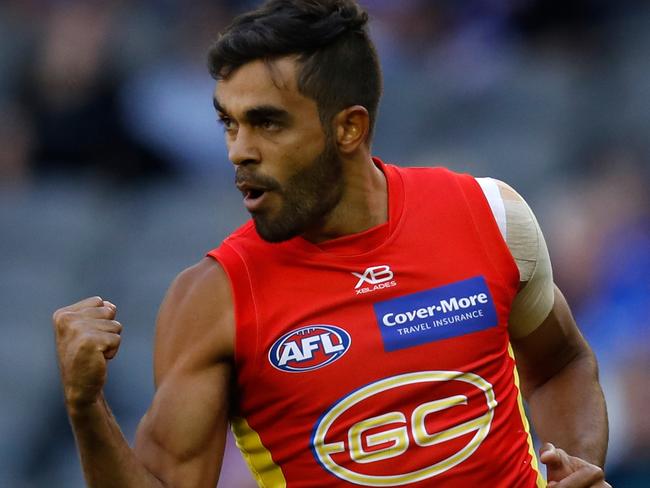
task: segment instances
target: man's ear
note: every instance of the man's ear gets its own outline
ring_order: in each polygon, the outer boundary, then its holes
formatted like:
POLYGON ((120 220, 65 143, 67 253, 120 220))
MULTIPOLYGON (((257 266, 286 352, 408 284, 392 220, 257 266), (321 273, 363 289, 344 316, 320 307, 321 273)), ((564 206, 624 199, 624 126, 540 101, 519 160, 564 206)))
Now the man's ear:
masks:
POLYGON ((361 145, 366 144, 369 134, 369 127, 370 123, 368 111, 364 106, 356 105, 347 108, 341 111, 334 117, 333 126, 336 141, 339 151, 344 154, 350 154, 357 150, 361 145))

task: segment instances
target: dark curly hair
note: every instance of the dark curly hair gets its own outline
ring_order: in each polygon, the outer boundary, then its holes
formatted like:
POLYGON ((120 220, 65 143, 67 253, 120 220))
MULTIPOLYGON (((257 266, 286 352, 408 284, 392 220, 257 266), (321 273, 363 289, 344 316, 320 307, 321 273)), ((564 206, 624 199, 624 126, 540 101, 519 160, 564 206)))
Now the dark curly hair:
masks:
POLYGON ((325 130, 329 130, 332 118, 343 109, 355 105, 364 106, 369 112, 371 133, 375 122, 382 86, 381 74, 377 54, 367 30, 368 14, 353 0, 269 0, 257 9, 238 16, 221 34, 209 51, 208 62, 210 72, 216 80, 228 78, 236 69, 249 62, 260 59, 268 61, 288 55, 297 55, 300 64, 297 75, 298 90, 304 95, 316 101, 320 118, 325 130))

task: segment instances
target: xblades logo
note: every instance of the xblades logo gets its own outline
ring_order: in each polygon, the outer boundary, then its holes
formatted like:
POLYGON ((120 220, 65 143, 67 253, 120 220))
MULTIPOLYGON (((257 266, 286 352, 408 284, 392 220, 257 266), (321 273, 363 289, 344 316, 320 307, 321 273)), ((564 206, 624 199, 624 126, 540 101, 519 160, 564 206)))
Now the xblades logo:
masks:
POLYGON ((358 280, 355 289, 357 294, 362 294, 374 291, 380 289, 389 288, 397 285, 397 282, 393 280, 394 274, 388 265, 381 265, 367 268, 363 273, 351 272, 358 280))
POLYGON ((352 272, 352 274, 360 279, 354 289, 358 289, 365 283, 372 285, 383 283, 392 280, 394 275, 389 266, 385 265, 371 267, 366 269, 363 274, 352 272))

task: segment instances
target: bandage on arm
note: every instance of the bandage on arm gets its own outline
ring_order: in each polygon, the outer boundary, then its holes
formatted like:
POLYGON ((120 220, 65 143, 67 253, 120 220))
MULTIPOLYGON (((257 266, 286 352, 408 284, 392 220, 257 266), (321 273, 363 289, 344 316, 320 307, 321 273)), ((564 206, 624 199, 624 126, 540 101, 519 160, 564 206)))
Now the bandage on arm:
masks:
POLYGON ((513 302, 509 322, 509 331, 512 338, 521 338, 533 332, 546 318, 553 307, 554 299, 554 287, 551 263, 544 237, 534 214, 526 202, 517 192, 504 182, 490 178, 477 178, 493 213, 496 221, 515 261, 520 273, 521 287, 513 302))

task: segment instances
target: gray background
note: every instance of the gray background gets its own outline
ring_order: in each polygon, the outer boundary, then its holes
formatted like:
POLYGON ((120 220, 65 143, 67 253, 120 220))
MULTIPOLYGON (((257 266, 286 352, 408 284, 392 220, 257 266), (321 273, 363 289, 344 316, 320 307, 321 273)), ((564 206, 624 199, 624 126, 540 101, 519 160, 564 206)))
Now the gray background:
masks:
MULTIPOLYGON (((205 52, 221 27, 250 2, 168 0, 83 2, 5 0, 0 3, 0 411, 0 487, 84 486, 59 387, 50 317, 56 308, 96 293, 116 303, 125 331, 120 353, 110 366, 107 394, 123 429, 130 439, 153 394, 151 364, 153 326, 157 308, 170 281, 246 219, 211 105, 212 82, 205 67, 205 52)), ((457 1, 366 1, 385 72, 385 89, 373 152, 385 160, 405 165, 439 165, 504 179, 520 191, 536 211, 548 240, 557 282, 566 293, 580 325, 599 357, 612 425, 608 475, 615 487, 640 486, 649 478, 650 422, 645 412, 650 401, 650 300, 650 206, 648 202, 650 101, 650 12, 646 2, 507 0, 457 1)), ((245 488, 252 485, 236 453, 229 450, 221 486, 245 488)))

